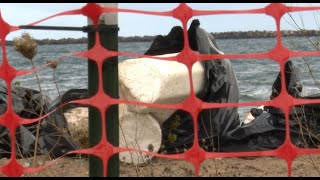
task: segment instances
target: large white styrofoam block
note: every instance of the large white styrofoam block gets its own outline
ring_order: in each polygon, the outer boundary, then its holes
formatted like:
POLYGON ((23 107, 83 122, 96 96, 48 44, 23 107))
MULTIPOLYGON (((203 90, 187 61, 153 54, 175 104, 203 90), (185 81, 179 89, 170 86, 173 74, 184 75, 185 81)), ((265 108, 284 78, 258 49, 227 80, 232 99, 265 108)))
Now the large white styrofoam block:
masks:
MULTIPOLYGON (((120 112, 119 125, 120 123, 119 135, 120 139, 119 140, 120 147, 128 147, 136 149, 157 152, 159 151, 161 144, 161 129, 159 123, 151 115, 147 114, 143 114, 126 111, 124 110, 122 115, 120 112)), ((139 164, 143 164, 149 162, 152 158, 152 156, 148 156, 147 154, 133 151, 123 152, 119 153, 119 157, 120 161, 128 163, 139 164)))
MULTIPOLYGON (((119 64, 119 89, 123 99, 131 100, 150 103, 172 104, 181 102, 189 96, 190 92, 190 82, 187 67, 183 64, 173 61, 160 60, 149 58, 139 58, 137 59, 129 59, 119 64)), ((200 62, 194 64, 192 69, 194 89, 196 94, 203 88, 204 82, 204 69, 200 62)), ((135 112, 144 113, 161 111, 161 109, 152 108, 144 106, 130 106, 128 110, 135 112)), ((169 57, 174 56, 177 54, 165 54, 158 57, 169 57)))

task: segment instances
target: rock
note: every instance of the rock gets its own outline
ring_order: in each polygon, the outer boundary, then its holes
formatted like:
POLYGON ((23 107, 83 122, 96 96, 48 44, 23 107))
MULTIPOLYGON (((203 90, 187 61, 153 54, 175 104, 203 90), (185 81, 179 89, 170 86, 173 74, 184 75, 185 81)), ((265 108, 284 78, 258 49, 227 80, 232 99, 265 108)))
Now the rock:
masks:
POLYGON ((80 146, 80 148, 84 149, 89 147, 88 136, 88 108, 84 107, 80 107, 72 109, 64 113, 65 118, 66 118, 71 135, 72 136, 74 141, 78 143, 80 146))

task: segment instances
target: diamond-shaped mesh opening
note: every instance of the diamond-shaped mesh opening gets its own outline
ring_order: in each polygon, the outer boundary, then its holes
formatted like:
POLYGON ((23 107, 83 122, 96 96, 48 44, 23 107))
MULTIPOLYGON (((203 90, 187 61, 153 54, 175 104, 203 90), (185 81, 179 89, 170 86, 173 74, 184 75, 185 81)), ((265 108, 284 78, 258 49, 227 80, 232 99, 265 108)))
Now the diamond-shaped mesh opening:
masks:
POLYGON ((319 164, 320 158, 318 154, 310 154, 306 155, 302 155, 297 157, 292 163, 292 176, 295 177, 316 177, 320 175, 319 170, 319 164))
POLYGON ((138 106, 126 104, 119 104, 119 132, 120 136, 119 147, 126 148, 132 148, 137 150, 137 152, 128 152, 120 153, 120 157, 125 157, 126 161, 142 162, 144 158, 139 154, 141 154, 140 150, 148 151, 156 153, 170 154, 183 153, 192 147, 193 143, 193 123, 191 115, 185 111, 173 109, 168 109, 154 108, 146 106, 138 106))
POLYGON ((290 123, 291 141, 296 147, 301 148, 319 148, 320 144, 319 120, 319 116, 317 112, 319 105, 320 104, 306 104, 304 105, 297 105, 292 108, 290 112, 290 123))
POLYGON ((200 99, 206 102, 228 102, 232 103, 239 102, 247 102, 264 101, 269 100, 272 93, 272 86, 276 79, 276 75, 278 74, 280 69, 278 63, 272 60, 266 59, 220 59, 214 60, 204 60, 193 65, 193 83, 196 95, 200 99), (218 74, 216 77, 209 74, 211 73, 218 74), (214 83, 218 80, 219 78, 219 83, 214 83), (217 99, 225 99, 220 101, 217 99))
MULTIPOLYGON (((49 166, 37 172, 26 173, 21 177, 88 177, 89 175, 88 164, 88 159, 87 155, 83 154, 77 154, 77 157, 63 157, 57 160, 51 159, 45 156, 39 156, 36 158, 36 162, 41 166, 45 165, 49 166), (73 169, 72 171, 69 169, 73 169), (73 167, 76 166, 76 168, 73 167)), ((28 167, 32 168, 34 158, 25 158, 18 161, 25 167, 28 168, 28 167)))
POLYGON ((238 107, 219 108, 205 109, 199 113, 198 121, 199 143, 200 147, 205 151, 210 152, 245 152, 260 151, 276 149, 283 145, 285 141, 285 121, 283 112, 276 108, 269 106, 262 106, 256 107, 242 107, 238 109, 238 107), (241 116, 236 112, 238 111, 242 112, 241 116))
MULTIPOLYGON (((144 164, 143 165, 139 165, 131 164, 123 162, 120 162, 120 177, 193 177, 194 175, 194 170, 192 164, 186 161, 180 160, 162 158, 154 157, 153 158, 144 164)), ((147 156, 146 154, 142 153, 141 155, 143 156, 147 156)))
MULTIPOLYGON (((319 15, 319 11, 304 11, 300 12, 294 12, 288 13, 282 17, 281 22, 282 37, 285 45, 288 49, 298 51, 319 51, 319 32, 318 30, 320 26, 318 21, 319 15)), ((310 7, 314 7, 316 5, 310 5, 310 7)), ((292 6, 297 6, 297 4, 293 4, 292 6)))
POLYGON ((120 49, 120 52, 132 53, 137 54, 141 54, 156 55, 154 51, 148 51, 150 46, 148 44, 152 42, 155 38, 156 39, 160 40, 162 46, 162 50, 160 54, 169 54, 165 52, 169 50, 168 45, 173 41, 179 42, 179 46, 171 46, 170 48, 172 52, 173 48, 176 52, 180 52, 183 48, 183 41, 184 41, 182 24, 177 19, 160 16, 152 16, 145 14, 138 14, 119 12, 119 34, 123 34, 119 39, 120 44, 118 45, 123 45, 129 48, 124 49, 120 49), (125 18, 130 18, 132 23, 133 24, 123 23, 125 18), (136 42, 132 44, 127 42, 132 42, 136 42), (174 30, 170 28, 175 27, 174 30), (141 29, 145 29, 142 32, 141 29), (138 33, 132 33, 136 31, 138 33), (170 37, 164 37, 168 35, 170 37))
MULTIPOLYGON (((310 96, 315 96, 320 93, 320 81, 319 83, 320 72, 318 69, 320 61, 319 62, 320 58, 319 56, 311 56, 307 57, 299 57, 291 58, 290 60, 297 70, 296 71, 292 71, 292 78, 298 79, 297 80, 297 82, 301 81, 300 82, 299 88, 300 86, 302 87, 298 90, 300 91, 300 95, 295 98, 307 98, 310 96)), ((290 73, 287 73, 288 76, 291 76, 290 73)), ((296 87, 298 87, 297 84, 296 87)))
MULTIPOLYGON (((275 23, 272 18, 266 15, 257 15, 253 18, 251 15, 235 14, 225 15, 227 14, 214 14, 216 15, 195 16, 188 21, 188 28, 192 24, 192 20, 197 19, 200 21, 200 27, 213 35, 213 37, 216 41, 217 47, 219 51, 228 54, 236 54, 257 53, 261 53, 269 51, 275 47, 276 41, 276 34, 273 30, 276 28, 275 23), (259 24, 253 23, 255 22, 259 22, 259 24), (223 23, 220 22, 223 18, 223 23)), ((194 45, 192 37, 190 40, 190 45, 192 49, 194 45)), ((211 11, 213 13, 214 10, 212 8, 211 11)), ((220 12, 217 9, 216 12, 220 12)))
POLYGON ((280 158, 274 157, 252 157, 248 157, 230 158, 215 158, 206 160, 201 164, 200 171, 199 175, 205 177, 262 177, 260 176, 267 177, 282 177, 287 176, 287 169, 286 162, 280 158))
POLYGON ((1 145, 0 152, 0 156, 2 160, 1 159, 2 163, 2 164, 6 163, 7 159, 9 159, 11 155, 11 140, 8 134, 9 134, 9 129, 3 126, 0 126, 0 128, 1 132, 2 132, 0 137, 1 139, 0 143, 1 145))

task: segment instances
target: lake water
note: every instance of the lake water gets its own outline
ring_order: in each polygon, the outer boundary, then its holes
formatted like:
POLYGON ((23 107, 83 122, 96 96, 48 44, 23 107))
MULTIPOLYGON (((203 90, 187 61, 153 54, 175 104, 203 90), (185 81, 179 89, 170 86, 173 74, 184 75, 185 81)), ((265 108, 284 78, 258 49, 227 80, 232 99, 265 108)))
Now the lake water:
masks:
MULTIPOLYGON (((279 67, 277 63, 268 59, 248 59, 234 60, 230 59, 236 74, 240 90, 240 101, 253 101, 268 100, 271 93, 271 87, 279 71, 279 67)), ((60 62, 57 69, 56 76, 57 81, 60 92, 75 88, 87 88, 88 81, 87 80, 88 73, 87 66, 87 59, 75 57, 68 57, 60 62)), ((218 47, 226 54, 230 53, 235 54, 242 54, 260 52, 265 52, 271 50, 274 46, 276 41, 273 37, 266 39, 239 39, 217 40, 218 47)), ((303 87, 303 95, 320 93, 317 84, 320 78, 320 57, 314 57, 298 58, 292 59, 294 64, 300 69, 300 76, 303 87)), ((72 44, 70 45, 45 45, 39 46, 35 61, 38 66, 46 64, 48 60, 56 59, 62 56, 81 51, 86 51, 87 44, 72 44)), ((41 81, 41 86, 46 95, 53 99, 59 95, 53 80, 53 70, 47 67, 40 70, 39 74, 41 81)), ((9 63, 18 69, 32 69, 31 63, 15 51, 13 47, 7 46, 7 54, 9 59, 9 63)), ((284 38, 284 43, 289 49, 310 51, 315 49, 305 38, 284 38)), ((119 51, 143 53, 149 48, 152 42, 123 42, 119 44, 119 51)), ((37 83, 34 73, 16 78, 15 81, 19 81, 22 86, 38 89, 37 83)), ((240 116, 251 107, 244 107, 239 110, 240 116)), ((119 57, 120 62, 130 57, 119 57)), ((318 41, 318 37, 312 37, 312 41, 318 41)))

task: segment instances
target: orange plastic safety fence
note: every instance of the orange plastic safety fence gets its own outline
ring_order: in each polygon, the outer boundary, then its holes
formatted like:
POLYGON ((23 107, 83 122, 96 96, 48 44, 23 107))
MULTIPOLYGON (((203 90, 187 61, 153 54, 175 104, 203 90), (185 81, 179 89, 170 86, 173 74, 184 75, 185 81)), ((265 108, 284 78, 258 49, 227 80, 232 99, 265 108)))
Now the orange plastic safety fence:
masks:
MULTIPOLYGON (((127 9, 113 8, 105 8, 93 3, 89 3, 82 8, 59 13, 33 23, 29 25, 35 25, 46 20, 57 16, 68 15, 82 15, 86 16, 92 20, 95 26, 98 24, 99 16, 104 13, 117 12, 136 13, 172 17, 181 21, 184 31, 184 48, 177 56, 173 57, 163 58, 157 57, 157 59, 176 61, 184 64, 188 67, 191 90, 190 96, 186 100, 179 104, 169 105, 144 103, 117 99, 111 97, 104 93, 102 82, 102 65, 105 60, 111 57, 122 56, 151 57, 140 54, 110 51, 102 47, 99 41, 99 33, 96 33, 96 39, 94 47, 87 51, 74 53, 73 56, 78 56, 90 59, 97 63, 99 72, 99 88, 97 93, 89 99, 77 100, 69 103, 74 103, 88 105, 99 109, 100 113, 105 112, 111 105, 123 103, 156 107, 161 108, 181 109, 191 114, 194 122, 194 142, 192 147, 187 151, 181 154, 169 155, 164 155, 136 149, 115 147, 107 141, 107 134, 105 130, 102 131, 102 137, 100 143, 91 148, 74 151, 69 153, 73 153, 90 154, 100 158, 103 163, 104 176, 107 174, 108 159, 116 153, 132 150, 141 152, 155 156, 189 161, 194 165, 195 171, 195 175, 199 175, 199 168, 202 162, 208 158, 229 157, 260 156, 272 156, 281 158, 287 161, 288 176, 291 176, 291 166, 292 162, 297 156, 307 154, 319 154, 320 150, 316 149, 300 149, 293 145, 290 140, 289 125, 289 111, 294 105, 320 103, 320 100, 316 99, 312 100, 296 99, 288 94, 285 87, 284 70, 284 64, 289 58, 307 56, 320 56, 320 51, 301 52, 288 50, 282 43, 280 28, 280 20, 284 14, 292 12, 319 10, 320 7, 292 7, 277 3, 272 3, 263 8, 247 10, 197 10, 190 8, 187 4, 183 3, 171 11, 161 12, 144 11, 127 9), (262 104, 268 106, 272 106, 280 109, 285 113, 286 125, 286 139, 283 145, 274 150, 254 152, 224 153, 216 152, 206 152, 198 145, 198 123, 196 123, 199 112, 204 109, 240 106, 258 106, 262 104), (206 103, 197 98, 194 94, 191 69, 194 62, 210 59, 220 59, 222 58, 231 58, 235 59, 244 58, 258 58, 272 59, 279 63, 281 72, 281 91, 280 95, 272 100, 255 102, 231 103, 206 103), (277 31, 277 43, 273 49, 264 53, 243 54, 205 55, 200 55, 191 50, 188 44, 187 26, 187 22, 194 16, 226 14, 265 14, 273 17, 276 23, 277 31)), ((15 114, 12 107, 11 81, 16 77, 32 73, 36 70, 27 71, 16 69, 8 63, 8 59, 6 53, 6 36, 11 32, 19 30, 17 26, 12 26, 2 19, 0 13, 0 36, 1 40, 3 61, 0 67, 0 78, 6 82, 8 93, 8 107, 5 113, 0 116, 0 125, 10 129, 11 145, 11 158, 4 166, 0 166, 0 172, 8 176, 20 176, 25 173, 30 173, 39 171, 50 166, 53 162, 44 166, 33 168, 25 167, 16 160, 15 137, 16 129, 19 125, 33 123, 42 119, 49 114, 31 121, 22 118, 15 114)), ((102 128, 106 126, 105 122, 106 118, 103 113, 101 113, 101 120, 102 128)))

